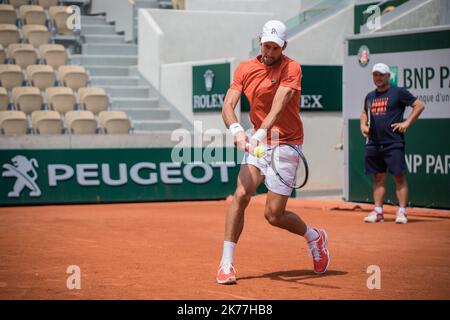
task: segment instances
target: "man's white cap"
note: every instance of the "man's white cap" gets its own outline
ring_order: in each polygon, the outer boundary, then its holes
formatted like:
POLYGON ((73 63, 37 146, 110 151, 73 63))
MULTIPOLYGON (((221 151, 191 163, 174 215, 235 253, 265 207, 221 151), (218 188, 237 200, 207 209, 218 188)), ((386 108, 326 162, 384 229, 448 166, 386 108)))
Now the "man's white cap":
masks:
POLYGON ((374 72, 378 72, 382 74, 390 73, 390 69, 389 68, 386 64, 382 63, 378 63, 373 66, 372 73, 374 72))
POLYGON ((269 42, 273 42, 280 46, 281 47, 283 47, 287 39, 287 30, 285 25, 281 21, 273 20, 269 20, 263 27, 263 29, 261 37, 261 43, 269 42))

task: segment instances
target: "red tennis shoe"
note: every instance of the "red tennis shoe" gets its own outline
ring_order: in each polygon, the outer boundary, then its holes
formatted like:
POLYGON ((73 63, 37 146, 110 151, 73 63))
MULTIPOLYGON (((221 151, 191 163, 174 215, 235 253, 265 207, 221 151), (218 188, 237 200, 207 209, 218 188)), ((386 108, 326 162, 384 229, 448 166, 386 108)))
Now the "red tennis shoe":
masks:
POLYGON ((233 265, 231 264, 227 264, 225 265, 221 265, 218 270, 217 277, 217 283, 220 284, 232 284, 236 283, 236 271, 233 265))
POLYGON ((326 233, 323 229, 319 229, 313 228, 319 235, 318 239, 308 242, 309 251, 313 258, 314 270, 315 274, 320 274, 325 273, 328 269, 330 261, 330 257, 327 245, 328 238, 326 233))

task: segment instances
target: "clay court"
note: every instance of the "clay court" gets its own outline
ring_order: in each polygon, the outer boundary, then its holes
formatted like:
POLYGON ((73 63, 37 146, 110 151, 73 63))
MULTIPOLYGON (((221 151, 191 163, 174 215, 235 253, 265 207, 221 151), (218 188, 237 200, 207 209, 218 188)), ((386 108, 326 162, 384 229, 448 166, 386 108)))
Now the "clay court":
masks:
POLYGON ((238 285, 222 286, 215 284, 215 273, 221 256, 225 213, 228 205, 226 201, 46 206, 0 207, 0 299, 450 299, 450 211, 410 209, 410 224, 397 226, 394 222, 394 208, 388 208, 387 221, 381 224, 364 224, 362 220, 370 206, 323 200, 289 200, 288 209, 298 212, 310 225, 323 227, 328 231, 331 256, 330 271, 324 275, 315 275, 312 271, 312 262, 303 239, 268 225, 263 216, 264 195, 253 198, 246 215, 246 223, 236 254, 238 285), (378 265, 381 270, 381 290, 368 290, 366 283, 368 278, 367 269, 369 265, 378 265), (78 265, 81 271, 81 289, 69 290, 66 286, 68 275, 65 270, 71 265, 78 265))

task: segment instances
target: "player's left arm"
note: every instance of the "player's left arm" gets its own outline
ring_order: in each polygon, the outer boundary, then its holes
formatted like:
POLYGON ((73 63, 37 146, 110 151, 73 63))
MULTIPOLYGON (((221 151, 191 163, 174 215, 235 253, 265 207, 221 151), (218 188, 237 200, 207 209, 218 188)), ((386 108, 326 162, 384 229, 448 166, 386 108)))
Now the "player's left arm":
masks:
POLYGON ((405 133, 409 126, 417 120, 417 119, 424 110, 425 109, 425 105, 421 100, 417 99, 410 105, 413 109, 412 113, 410 115, 405 121, 399 123, 395 123, 390 126, 392 127, 394 132, 397 131, 400 133, 405 133))

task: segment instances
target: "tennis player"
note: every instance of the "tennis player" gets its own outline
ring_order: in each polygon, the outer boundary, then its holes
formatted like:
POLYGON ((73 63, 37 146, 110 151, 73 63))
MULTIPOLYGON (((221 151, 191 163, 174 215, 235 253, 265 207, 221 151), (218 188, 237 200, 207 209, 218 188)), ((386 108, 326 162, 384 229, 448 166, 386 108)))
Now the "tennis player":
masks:
POLYGON ((376 89, 367 94, 364 103, 364 109, 360 118, 360 127, 362 135, 367 139, 365 150, 365 172, 374 176, 373 195, 375 207, 363 220, 367 223, 384 222, 383 207, 383 199, 385 194, 386 172, 389 171, 393 176, 396 188, 396 193, 399 203, 399 208, 396 215, 396 223, 405 225, 408 221, 406 210, 408 199, 408 186, 406 178, 405 143, 404 135, 411 124, 415 122, 425 108, 424 103, 415 97, 407 90, 390 84, 390 67, 383 63, 376 63, 372 70, 372 76, 376 89), (405 121, 403 117, 406 106, 412 106, 412 112, 405 121), (367 123, 370 114, 370 129, 367 123))
MULTIPOLYGON (((301 147, 303 140, 303 128, 299 113, 301 89, 301 69, 300 64, 282 54, 287 45, 287 37, 286 26, 280 21, 270 20, 264 26, 260 40, 261 54, 253 59, 240 63, 235 72, 233 82, 225 97, 222 114, 225 124, 230 130, 239 149, 246 151, 240 169, 235 193, 226 217, 223 253, 217 275, 217 283, 222 284, 236 283, 236 271, 234 267, 234 251, 244 226, 244 212, 257 188, 263 181, 267 187, 268 191, 264 215, 268 222, 272 225, 289 231, 305 238, 313 258, 314 272, 319 274, 327 271, 330 262, 327 246, 327 235, 324 230, 308 227, 296 213, 286 211, 286 204, 293 189, 281 182, 267 162, 261 161, 252 152, 257 145, 273 145, 279 143, 289 143, 301 147), (234 111, 243 91, 250 103, 250 118, 254 127, 253 134, 249 137, 239 123, 234 111)), ((284 178, 294 179, 299 159, 298 153, 290 147, 280 149, 281 172, 284 178)))

